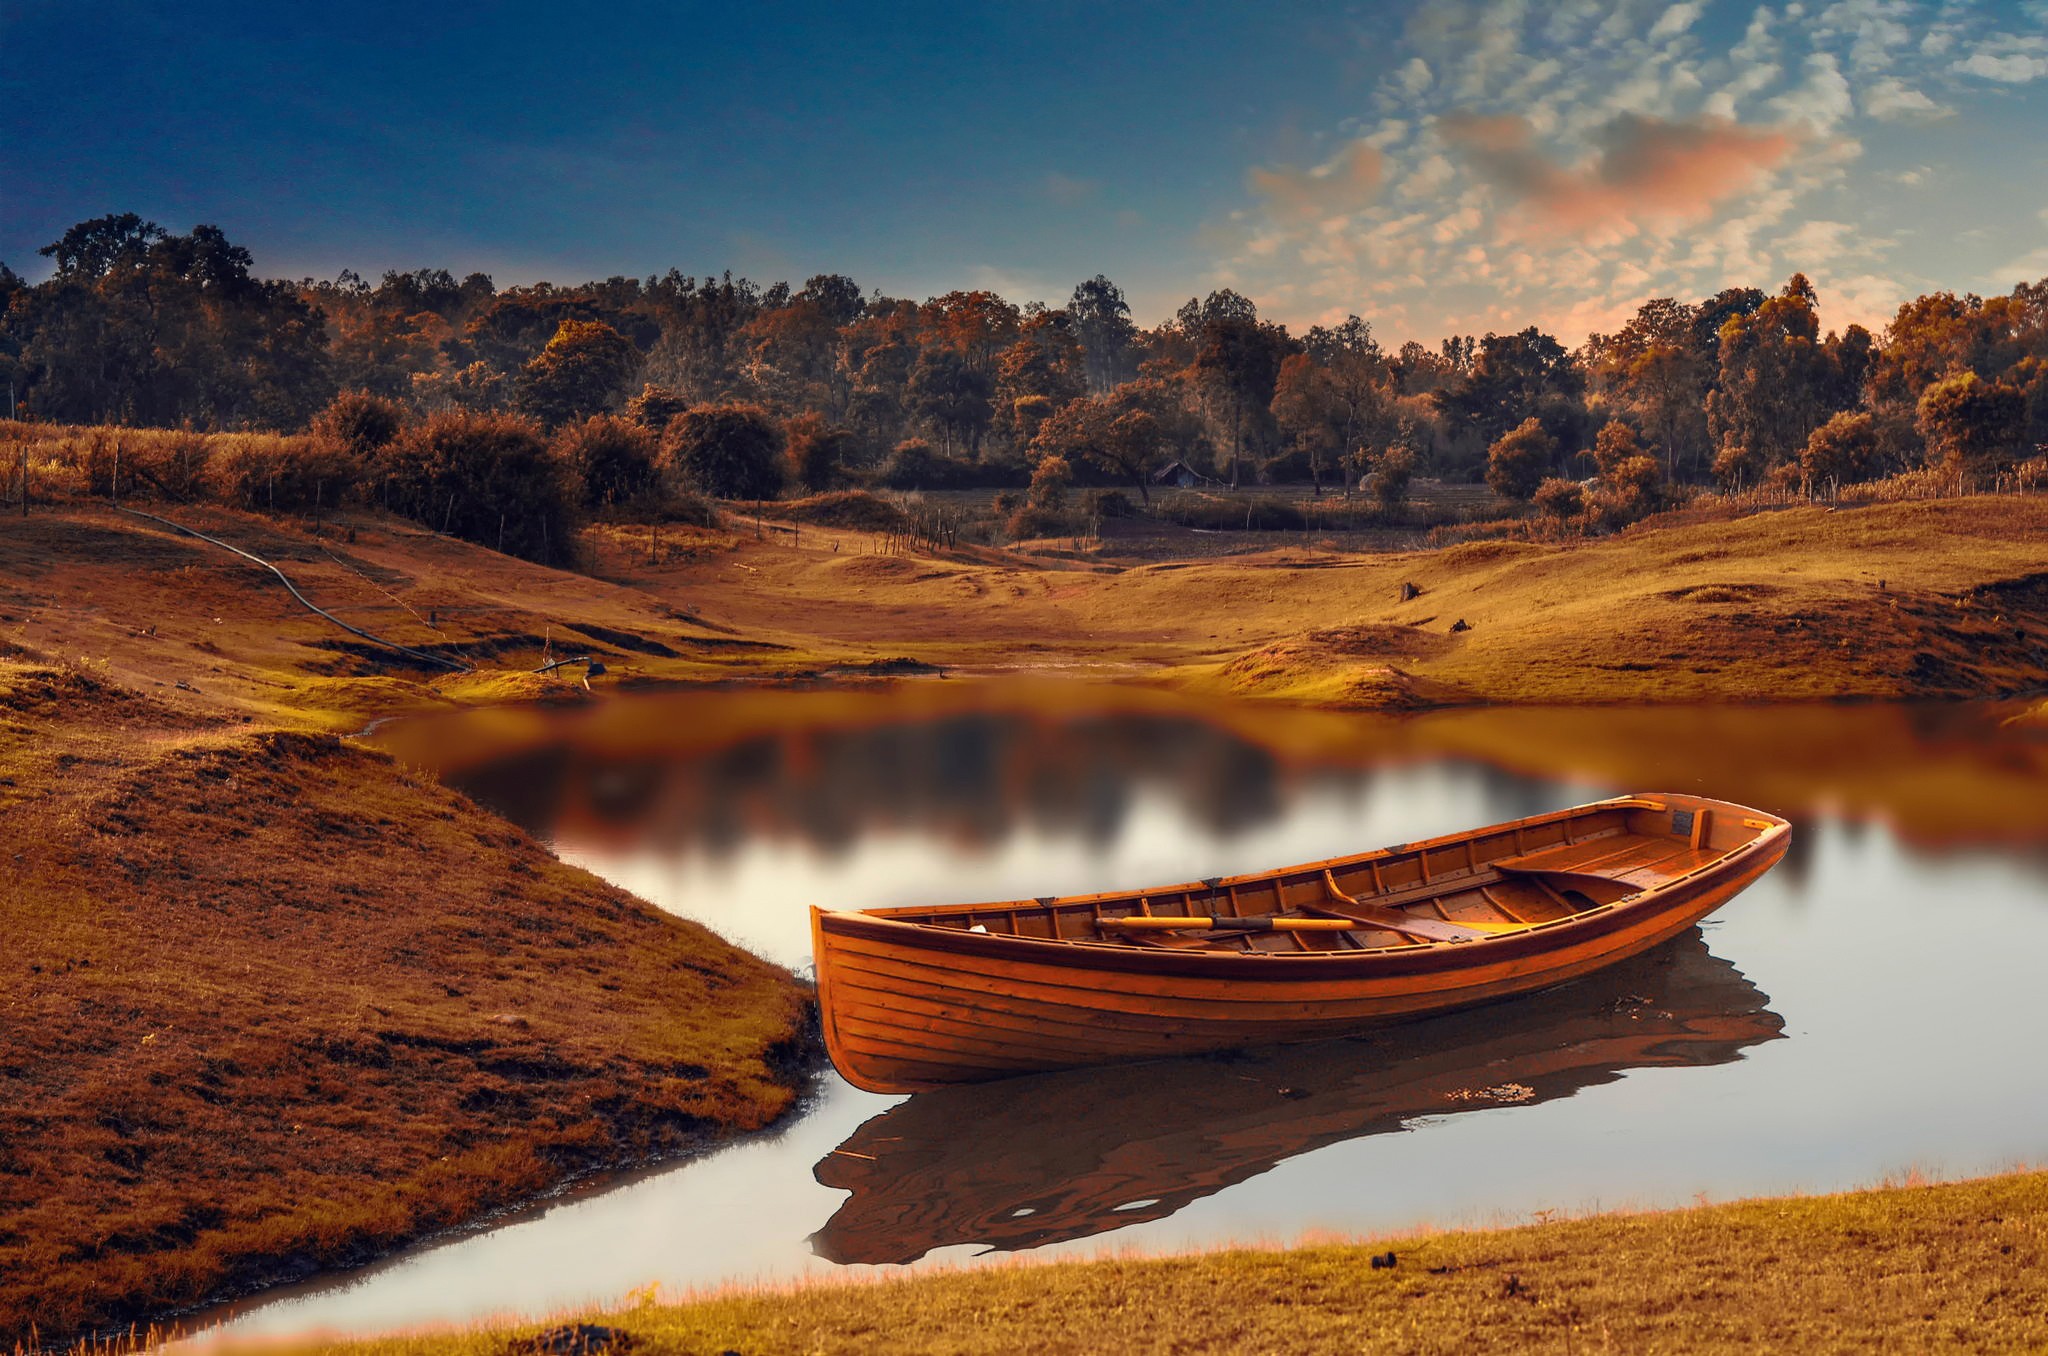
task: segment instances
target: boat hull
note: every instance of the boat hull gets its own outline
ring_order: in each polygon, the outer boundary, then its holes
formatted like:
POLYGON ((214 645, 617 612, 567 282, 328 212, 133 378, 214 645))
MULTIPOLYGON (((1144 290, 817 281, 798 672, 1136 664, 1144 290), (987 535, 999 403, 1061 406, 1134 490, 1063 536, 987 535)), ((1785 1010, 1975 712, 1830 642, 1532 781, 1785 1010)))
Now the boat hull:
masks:
MULTIPOLYGON (((1752 883, 1784 855, 1790 833, 1781 820, 1705 869, 1585 915, 1480 941, 1308 954, 1152 950, 1133 946, 1083 945, 922 925, 911 917, 813 910, 814 951, 825 1039, 835 1065, 850 1082, 869 1091, 895 1093, 1072 1066, 1189 1055, 1228 1048, 1312 1040, 1474 1006, 1559 985, 1650 949, 1686 930, 1752 883)), ((1463 840, 1455 835, 1398 851, 1426 851, 1463 840)), ((1692 802, 1740 814, 1758 813, 1712 802, 1692 802)))

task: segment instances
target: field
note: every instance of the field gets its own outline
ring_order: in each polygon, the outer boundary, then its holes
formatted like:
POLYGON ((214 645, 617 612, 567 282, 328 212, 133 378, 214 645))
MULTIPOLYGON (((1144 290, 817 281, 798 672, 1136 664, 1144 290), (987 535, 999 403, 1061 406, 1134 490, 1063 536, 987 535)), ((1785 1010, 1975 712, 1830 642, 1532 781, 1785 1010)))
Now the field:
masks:
MULTIPOLYGON (((687 1149, 767 1124, 795 1101, 809 1054, 806 997, 792 977, 557 862, 505 823, 345 736, 391 714, 511 701, 591 701, 638 686, 862 684, 904 673, 1057 675, 1346 710, 1452 706, 1994 696, 2041 690, 2048 666, 2048 498, 1991 497, 1679 518, 1593 542, 1488 541, 1360 555, 1308 543, 1163 560, 1101 540, 1032 550, 917 550, 867 528, 727 517, 724 527, 612 522, 584 530, 576 572, 530 565, 371 511, 284 518, 221 508, 147 507, 276 563, 311 600, 377 640, 351 634, 301 606, 267 570, 155 520, 80 499, 0 521, 0 839, 9 844, 0 1070, 0 1335, 60 1337, 367 1257, 590 1171, 687 1149)), ((1329 1251, 1073 1272, 1074 1328, 1184 1311, 1189 1348, 1219 1347, 1315 1296, 1319 1313, 1361 1275, 1351 1254, 1329 1251), (1214 1287, 1213 1267, 1262 1306, 1250 1327, 1239 1308, 1153 1302, 1214 1287)), ((1429 1285, 1431 1325, 1527 1320, 1570 1295, 1585 1344, 1604 1322, 1622 1348, 1654 1339, 1675 1280, 1598 1299, 1509 1235, 1422 1244, 1452 1279, 1429 1285), (1459 1252, 1506 1258, 1539 1299, 1502 1304, 1500 1264, 1481 1269, 1459 1252)), ((730 1300, 714 1311, 748 1350, 789 1323, 827 1347, 856 1342, 862 1290, 797 1301, 730 1300)), ((1012 1304, 1022 1271, 927 1283, 944 1324, 915 1339, 942 1350, 961 1312, 1012 1304)), ((1358 1286, 1354 1331, 1378 1330, 1424 1267, 1404 1261, 1398 1285, 1358 1286)), ((1647 1256, 1708 1228, 1677 1218, 1570 1227, 1645 1231, 1647 1256)), ((1993 1292, 1956 1288, 1931 1308, 1945 1322, 1993 1292)), ((1968 1190, 2036 1200, 2035 1178, 1968 1190)), ((1705 1257, 1688 1263, 1703 1295, 1725 1279, 1705 1257)), ((1906 1266, 1906 1242, 1885 1236, 1883 1267, 1906 1266)), ((1853 1269, 1827 1285, 1878 1285, 1853 1269)))

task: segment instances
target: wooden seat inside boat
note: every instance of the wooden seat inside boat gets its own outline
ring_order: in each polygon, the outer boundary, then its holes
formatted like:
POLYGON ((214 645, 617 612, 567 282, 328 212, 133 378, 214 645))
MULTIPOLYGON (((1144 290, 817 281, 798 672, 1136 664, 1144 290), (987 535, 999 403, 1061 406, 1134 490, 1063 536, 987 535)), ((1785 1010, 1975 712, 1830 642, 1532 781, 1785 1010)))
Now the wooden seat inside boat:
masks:
POLYGON ((1619 883, 1638 890, 1664 883, 1714 861, 1720 853, 1666 837, 1627 834, 1564 844, 1519 856, 1494 860, 1492 867, 1505 876, 1545 877, 1619 883))

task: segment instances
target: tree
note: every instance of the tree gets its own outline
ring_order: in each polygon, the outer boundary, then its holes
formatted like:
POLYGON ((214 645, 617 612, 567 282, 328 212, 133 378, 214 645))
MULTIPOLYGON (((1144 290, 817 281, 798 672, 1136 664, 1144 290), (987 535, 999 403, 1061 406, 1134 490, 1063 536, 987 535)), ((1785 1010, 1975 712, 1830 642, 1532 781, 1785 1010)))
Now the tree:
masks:
POLYGON ((1641 455, 1641 449, 1637 441, 1634 429, 1622 421, 1614 420, 1604 425, 1597 435, 1592 455, 1598 472, 1603 477, 1610 476, 1621 463, 1641 455))
POLYGON ((932 348, 922 353, 911 373, 907 391, 912 407, 940 428, 944 449, 950 453, 956 439, 965 450, 974 451, 993 417, 993 380, 952 348, 932 348))
POLYGON ((1488 485, 1505 498, 1525 502, 1531 498, 1551 464, 1558 444, 1544 428, 1540 419, 1532 416, 1495 441, 1489 448, 1486 478, 1488 485))
POLYGON ((1447 420, 1477 436, 1482 445, 1489 445, 1530 417, 1537 417, 1555 438, 1576 434, 1575 426, 1581 415, 1585 380, 1569 353, 1556 339, 1532 327, 1513 335, 1488 334, 1481 343, 1467 373, 1434 393, 1433 399, 1447 420))
POLYGON ((1064 508, 1066 491, 1073 481, 1072 468, 1065 458, 1057 455, 1047 455, 1040 459, 1034 469, 1028 492, 1028 502, 1034 507, 1051 512, 1057 512, 1064 508))
POLYGON ((543 350, 524 366, 514 394, 517 407, 551 427, 609 410, 617 404, 640 367, 641 357, 630 341, 607 323, 564 319, 543 350))
POLYGON ((1183 307, 1183 324, 1193 323, 1199 340, 1188 374, 1214 424, 1223 432, 1232 486, 1239 482, 1241 459, 1249 442, 1271 429, 1271 410, 1280 364, 1295 346, 1282 327, 1260 322, 1252 302, 1227 289, 1212 294, 1191 317, 1183 307))
POLYGON ((2017 457, 2026 419, 2026 402, 2022 393, 2006 384, 1982 381, 1975 372, 1965 372, 1932 384, 1918 401, 1919 426, 1931 458, 1948 469, 1978 475, 2009 469, 2017 457))
POLYGON ((807 490, 817 492, 830 489, 842 480, 856 438, 850 429, 830 423, 818 412, 805 412, 790 419, 785 426, 787 479, 807 490))
POLYGON ((1067 310, 1073 322, 1075 336, 1084 352, 1084 371, 1090 391, 1103 394, 1135 374, 1133 357, 1136 329, 1130 318, 1130 309, 1120 288, 1100 273, 1074 288, 1067 310))
POLYGON ((1719 382, 1707 399, 1708 428, 1718 447, 1714 469, 1725 482, 1742 483, 1798 457, 1813 429, 1823 421, 1826 367, 1819 345, 1815 292, 1803 274, 1794 274, 1781 291, 1751 314, 1733 316, 1723 325, 1719 339, 1719 382))
POLYGON ((366 458, 379 451, 395 439, 404 425, 404 412, 397 403, 365 391, 350 391, 338 394, 312 422, 310 432, 354 457, 366 458))
POLYGON ((622 504, 652 494, 659 484, 656 469, 657 441, 653 433, 631 420, 608 415, 593 415, 578 423, 564 426, 555 435, 552 446, 583 506, 594 508, 622 504))
POLYGON ((1801 455, 1801 469, 1809 486, 1823 482, 1831 482, 1840 485, 1868 480, 1876 474, 1879 466, 1879 442, 1874 416, 1864 411, 1841 411, 1814 431, 1801 455))
POLYGON ((1038 459, 1060 458, 1064 464, 1081 461, 1128 480, 1139 492, 1142 500, 1149 504, 1149 472, 1159 456, 1164 439, 1158 420, 1143 407, 1114 394, 1077 400, 1058 411, 1041 426, 1031 448, 1038 459))
POLYGON ((782 486, 779 458, 783 443, 782 433, 766 410, 755 404, 729 403, 696 407, 672 419, 661 439, 662 467, 682 483, 709 496, 731 499, 766 499, 776 497, 782 486))

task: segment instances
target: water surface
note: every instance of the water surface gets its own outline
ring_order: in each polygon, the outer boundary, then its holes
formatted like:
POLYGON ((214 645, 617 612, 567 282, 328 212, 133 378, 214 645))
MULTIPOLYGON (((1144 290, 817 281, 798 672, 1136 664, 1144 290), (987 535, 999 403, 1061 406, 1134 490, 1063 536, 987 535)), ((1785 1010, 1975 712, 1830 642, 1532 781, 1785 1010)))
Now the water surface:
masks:
POLYGON ((853 908, 1063 893, 1249 871, 1433 835, 1628 791, 1683 790, 1743 800, 1795 820, 1788 860, 1695 932, 1629 964, 1549 994, 1357 1039, 1220 1057, 1061 1073, 898 1098, 861 1093, 827 1073, 809 1110, 778 1133, 552 1205, 497 1228, 251 1308, 235 1332, 350 1331, 556 1309, 656 1283, 670 1292, 720 1283, 1135 1246, 1160 1249, 1521 1219, 1556 1212, 1852 1187, 1913 1172, 1962 1176, 2048 1157, 2048 988, 2036 975, 2048 945, 2048 744, 1984 709, 1842 708, 1467 713, 1413 720, 1296 715, 1135 694, 983 693, 935 684, 887 693, 647 697, 569 713, 503 712, 396 734, 392 745, 551 841, 563 856, 789 966, 808 965, 807 905, 853 908))

